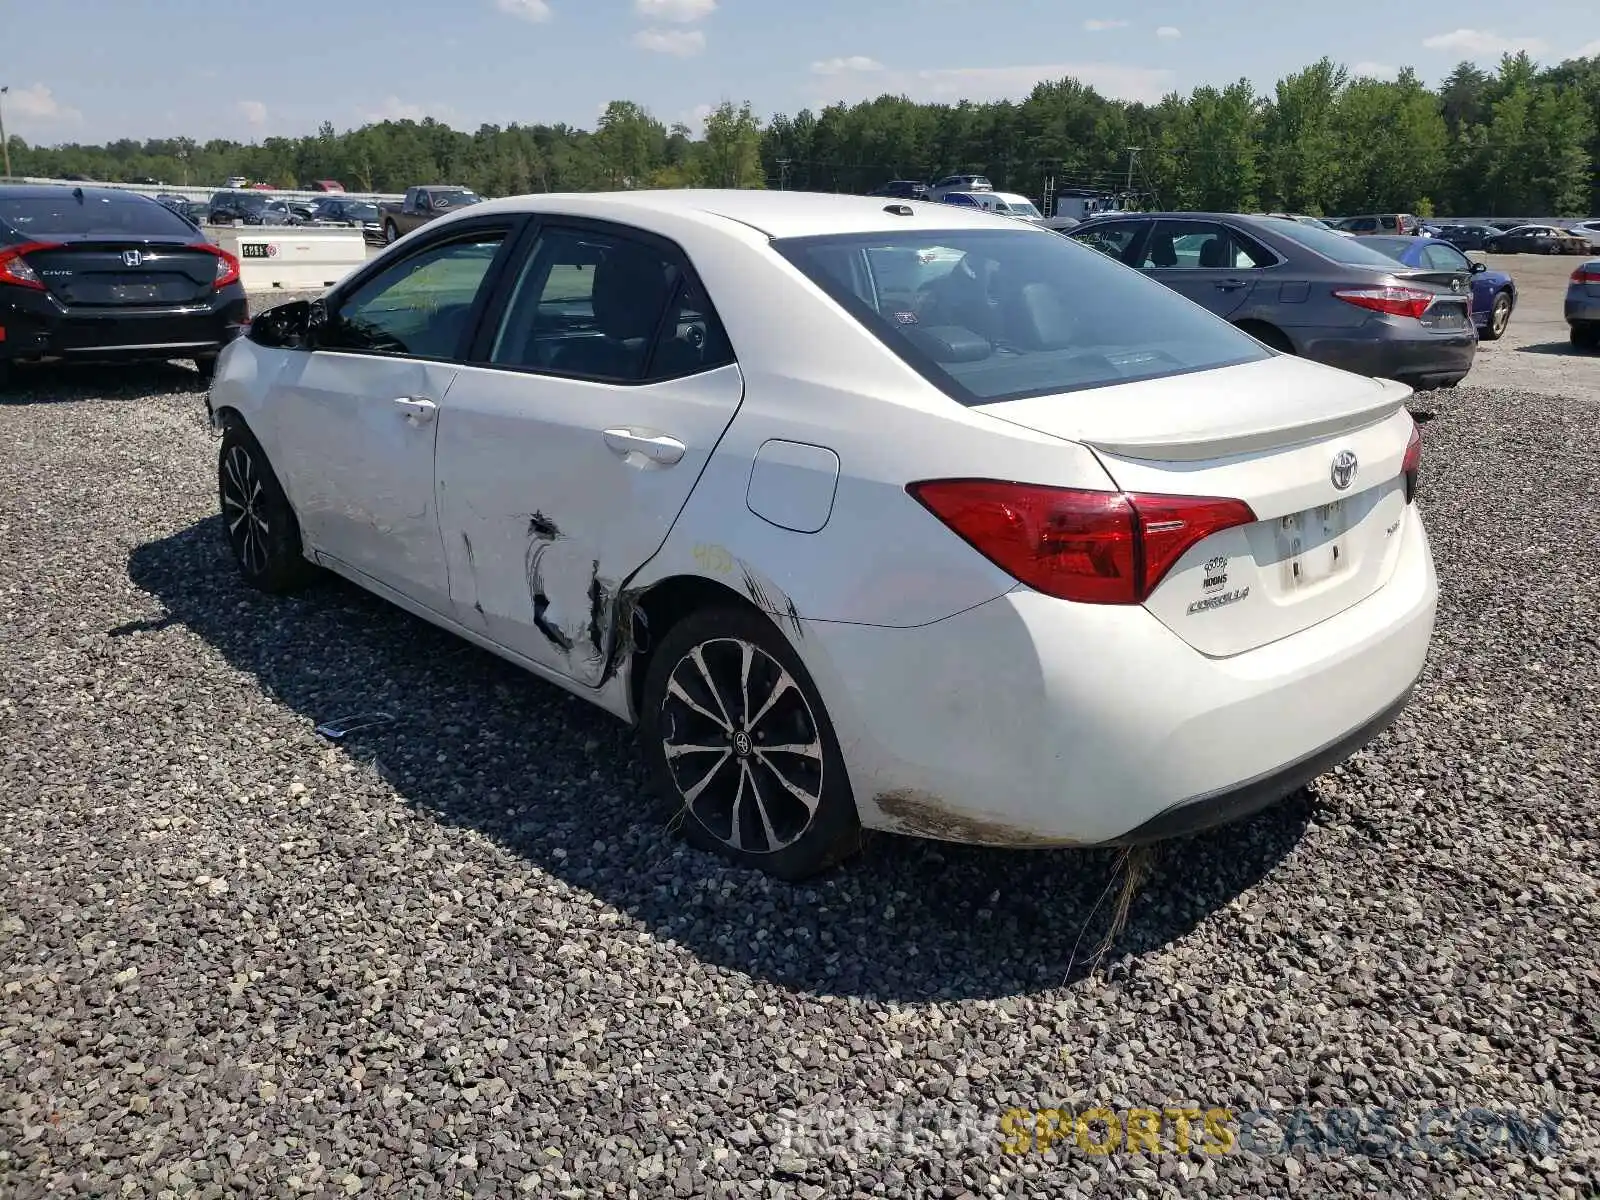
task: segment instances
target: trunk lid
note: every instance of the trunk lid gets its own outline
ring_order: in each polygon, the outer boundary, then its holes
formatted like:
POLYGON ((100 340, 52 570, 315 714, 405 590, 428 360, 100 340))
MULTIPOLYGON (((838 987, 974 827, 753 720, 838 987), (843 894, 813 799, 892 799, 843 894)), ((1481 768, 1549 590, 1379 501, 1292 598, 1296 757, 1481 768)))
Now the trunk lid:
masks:
POLYGON ((1388 581, 1398 555, 1406 505, 1402 465, 1413 422, 1403 407, 1412 390, 1394 382, 1367 379, 1286 355, 1246 365, 1103 389, 990 404, 980 410, 1005 421, 1085 444, 1093 450, 1116 485, 1124 491, 1240 499, 1251 505, 1257 521, 1211 535, 1187 550, 1144 604, 1147 609, 1192 647, 1214 658, 1238 654, 1301 631, 1369 597, 1388 581), (1354 455, 1354 475, 1337 487, 1335 461, 1354 455))
POLYGON ((219 260, 215 254, 180 240, 90 237, 74 239, 53 238, 54 247, 29 253, 26 259, 52 296, 68 307, 128 307, 178 305, 205 302, 215 285, 219 260))
POLYGON ((1439 291, 1439 296, 1418 321, 1425 329, 1442 334, 1456 334, 1471 325, 1471 275, 1465 271, 1412 268, 1392 272, 1402 284, 1413 286, 1421 285, 1439 291))

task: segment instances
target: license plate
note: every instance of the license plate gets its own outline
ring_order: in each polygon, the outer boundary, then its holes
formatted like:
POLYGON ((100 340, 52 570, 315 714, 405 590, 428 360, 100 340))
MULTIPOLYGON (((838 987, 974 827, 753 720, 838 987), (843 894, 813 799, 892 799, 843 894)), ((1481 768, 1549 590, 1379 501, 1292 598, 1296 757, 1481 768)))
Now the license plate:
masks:
POLYGON ((1280 518, 1277 533, 1285 590, 1292 591, 1316 586, 1348 568, 1346 509, 1343 499, 1280 518))
POLYGON ((118 302, 130 302, 153 301, 159 299, 159 290, 156 284, 121 284, 111 286, 111 298, 118 302))
POLYGON ((266 258, 270 256, 267 243, 240 242, 240 258, 266 258))

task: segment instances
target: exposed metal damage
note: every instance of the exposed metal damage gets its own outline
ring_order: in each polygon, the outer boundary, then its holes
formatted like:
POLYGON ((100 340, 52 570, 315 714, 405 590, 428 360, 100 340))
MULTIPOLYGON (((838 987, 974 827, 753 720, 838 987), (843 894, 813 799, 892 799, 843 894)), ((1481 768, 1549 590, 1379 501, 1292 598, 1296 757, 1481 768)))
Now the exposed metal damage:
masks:
POLYGON ((554 520, 537 510, 529 516, 524 564, 527 591, 533 607, 533 623, 540 633, 571 661, 572 676, 595 687, 607 681, 617 670, 619 659, 613 644, 625 640, 615 636, 620 600, 616 583, 601 575, 601 562, 567 539, 554 520))
POLYGON ((797 638, 804 638, 804 629, 800 615, 792 599, 769 579, 764 579, 745 560, 739 559, 738 564, 746 594, 756 606, 766 613, 787 621, 797 638))
POLYGON ((953 811, 937 796, 911 788, 880 793, 873 798, 877 807, 895 822, 899 832, 946 841, 1017 848, 1028 847, 1065 847, 1078 844, 1070 840, 1048 837, 1026 829, 953 811))
POLYGON ((468 567, 473 582, 473 607, 481 617, 485 611, 478 594, 477 575, 477 567, 474 549, 469 535, 463 531, 461 536, 468 567))

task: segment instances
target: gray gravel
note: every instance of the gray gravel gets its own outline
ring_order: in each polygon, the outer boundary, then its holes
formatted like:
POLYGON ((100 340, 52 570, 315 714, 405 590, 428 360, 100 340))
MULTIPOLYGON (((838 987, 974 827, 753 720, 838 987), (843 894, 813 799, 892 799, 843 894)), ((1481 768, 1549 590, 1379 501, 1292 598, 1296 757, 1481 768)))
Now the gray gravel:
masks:
POLYGON ((1445 588, 1437 642, 1418 698, 1391 735, 1304 794, 1248 823, 1165 849, 1106 971, 1091 977, 1070 963, 1104 928, 1093 909, 1111 867, 1106 854, 988 852, 886 838, 827 879, 799 889, 728 869, 678 843, 643 793, 629 734, 613 720, 335 581, 286 603, 236 584, 214 518, 214 448, 192 376, 176 368, 38 376, 20 402, 0 405, 0 659, 0 1194, 204 1195, 635 1196, 1594 1195, 1600 1122, 1600 848, 1594 835, 1600 667, 1600 435, 1592 405, 1477 388, 1431 398, 1423 497, 1445 588), (1549 1151, 1329 1153, 1000 1154, 1002 1110, 1093 1103, 1272 1110, 1385 1105, 1405 1133, 1431 1108, 1562 1116, 1549 1151), (861 1133, 852 1144, 803 1136, 823 1119, 887 1122, 909 1107, 923 1125, 967 1121, 946 1143, 861 1133), (372 709, 400 718, 333 747, 312 732, 315 722, 372 709))

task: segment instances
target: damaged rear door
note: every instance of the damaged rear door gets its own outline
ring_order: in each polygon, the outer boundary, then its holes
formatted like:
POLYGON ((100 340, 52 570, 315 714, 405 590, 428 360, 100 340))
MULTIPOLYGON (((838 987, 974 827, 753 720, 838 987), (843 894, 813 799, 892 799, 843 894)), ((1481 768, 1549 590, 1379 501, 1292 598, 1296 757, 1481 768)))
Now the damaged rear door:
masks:
POLYGON ((743 397, 743 380, 714 309, 680 250, 647 234, 608 223, 562 221, 530 233, 521 264, 512 264, 474 348, 472 363, 460 370, 440 417, 436 455, 436 488, 455 616, 464 624, 510 650, 589 686, 599 685, 614 667, 623 583, 660 548, 743 397))

